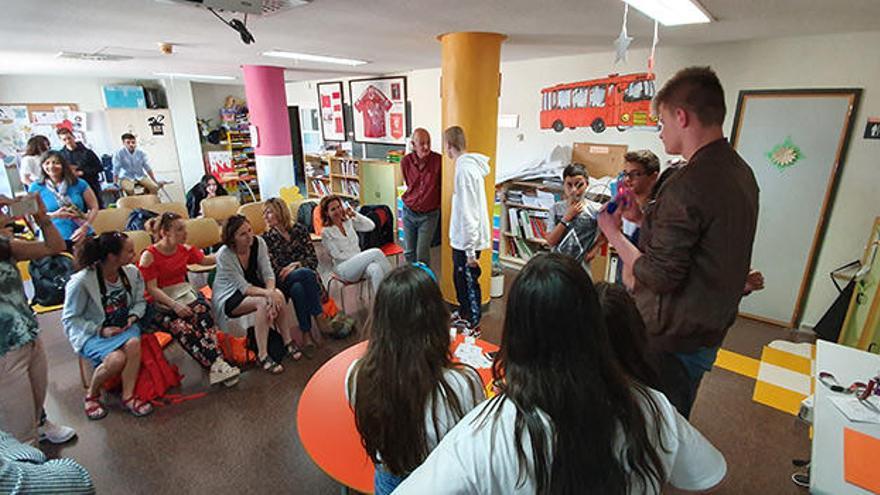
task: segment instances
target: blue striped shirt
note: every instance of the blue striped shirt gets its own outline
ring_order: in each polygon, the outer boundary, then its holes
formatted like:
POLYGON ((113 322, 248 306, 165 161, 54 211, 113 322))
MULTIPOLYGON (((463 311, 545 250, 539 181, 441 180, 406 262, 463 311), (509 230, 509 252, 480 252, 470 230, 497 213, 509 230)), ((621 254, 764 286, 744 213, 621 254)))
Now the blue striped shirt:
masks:
POLYGON ((22 444, 6 432, 0 431, 0 494, 95 494, 95 488, 87 470, 71 459, 48 460, 44 454, 36 448, 22 444))

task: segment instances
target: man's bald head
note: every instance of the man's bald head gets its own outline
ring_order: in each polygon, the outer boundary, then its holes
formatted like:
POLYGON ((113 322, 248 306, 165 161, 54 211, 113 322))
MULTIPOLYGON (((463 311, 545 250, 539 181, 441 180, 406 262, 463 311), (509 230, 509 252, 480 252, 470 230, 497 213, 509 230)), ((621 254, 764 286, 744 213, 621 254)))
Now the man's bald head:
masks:
POLYGON ((423 159, 429 155, 431 151, 431 140, 429 132, 423 128, 416 128, 412 134, 412 140, 413 150, 420 159, 423 159))

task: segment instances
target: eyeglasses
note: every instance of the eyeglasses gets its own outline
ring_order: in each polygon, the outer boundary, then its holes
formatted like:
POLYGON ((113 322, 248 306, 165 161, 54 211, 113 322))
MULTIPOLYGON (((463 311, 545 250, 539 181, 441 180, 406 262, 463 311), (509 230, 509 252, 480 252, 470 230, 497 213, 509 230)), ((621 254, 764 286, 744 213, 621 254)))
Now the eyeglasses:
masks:
POLYGON ((630 179, 634 179, 648 175, 647 173, 640 171, 624 171, 620 173, 621 177, 630 179))

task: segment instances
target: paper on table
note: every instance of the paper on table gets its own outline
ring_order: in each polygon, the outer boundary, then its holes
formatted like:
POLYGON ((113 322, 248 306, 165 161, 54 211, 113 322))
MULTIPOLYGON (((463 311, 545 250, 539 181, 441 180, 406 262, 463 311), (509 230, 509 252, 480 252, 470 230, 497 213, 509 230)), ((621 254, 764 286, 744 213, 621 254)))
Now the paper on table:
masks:
POLYGON ((876 460, 880 458, 880 439, 871 436, 848 428, 844 428, 844 475, 847 482, 863 488, 874 493, 880 493, 880 478, 877 474, 876 460))
POLYGON ((482 349, 475 345, 465 342, 459 345, 456 349, 454 355, 461 363, 466 364, 478 369, 491 367, 492 363, 484 354, 482 349))
POLYGON ((872 397, 865 401, 860 401, 858 398, 846 396, 837 396, 829 399, 850 421, 864 423, 871 423, 880 424, 880 401, 876 396, 872 397))

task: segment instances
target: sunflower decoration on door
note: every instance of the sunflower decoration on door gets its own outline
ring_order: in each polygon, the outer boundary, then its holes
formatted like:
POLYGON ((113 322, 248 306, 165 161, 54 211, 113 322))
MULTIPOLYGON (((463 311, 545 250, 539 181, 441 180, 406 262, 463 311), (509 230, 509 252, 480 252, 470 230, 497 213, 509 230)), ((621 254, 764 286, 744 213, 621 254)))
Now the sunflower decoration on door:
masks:
POLYGON ((794 144, 789 135, 784 141, 773 148, 767 155, 770 161, 778 170, 782 171, 791 167, 804 158, 804 155, 798 146, 794 144))

